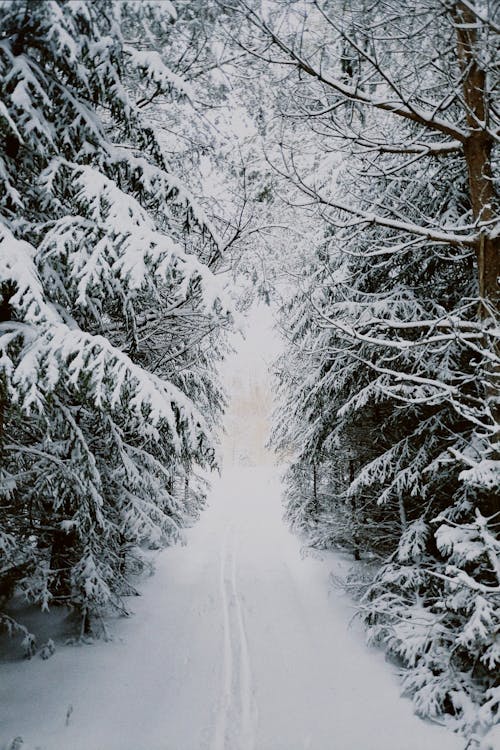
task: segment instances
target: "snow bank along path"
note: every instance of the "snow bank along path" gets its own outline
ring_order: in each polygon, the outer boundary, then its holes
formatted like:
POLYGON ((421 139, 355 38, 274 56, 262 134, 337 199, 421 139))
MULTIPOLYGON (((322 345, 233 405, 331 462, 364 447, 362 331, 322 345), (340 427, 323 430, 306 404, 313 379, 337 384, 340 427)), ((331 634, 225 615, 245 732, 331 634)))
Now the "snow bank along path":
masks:
POLYGON ((172 548, 158 554, 156 575, 145 582, 143 597, 134 601, 136 617, 116 624, 118 638, 112 643, 59 649, 50 660, 6 664, 0 668, 1 742, 21 734, 27 747, 48 750, 342 750, 460 750, 460 739, 438 726, 424 723, 413 715, 411 702, 400 698, 397 679, 381 653, 365 648, 361 633, 349 626, 352 610, 349 600, 338 592, 328 594, 328 575, 344 562, 331 554, 326 559, 300 558, 300 545, 281 522, 280 488, 276 468, 232 468, 214 487, 211 504, 198 525, 189 531, 189 546, 172 548))

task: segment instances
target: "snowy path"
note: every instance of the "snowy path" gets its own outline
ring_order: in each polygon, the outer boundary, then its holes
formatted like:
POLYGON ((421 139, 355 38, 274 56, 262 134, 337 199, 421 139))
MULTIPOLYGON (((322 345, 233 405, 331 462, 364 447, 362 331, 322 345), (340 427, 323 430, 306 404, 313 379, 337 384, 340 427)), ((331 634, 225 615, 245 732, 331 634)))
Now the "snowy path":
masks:
POLYGON ((114 643, 58 650, 51 660, 5 664, 0 667, 0 743, 20 734, 29 748, 48 750, 339 750, 461 750, 463 742, 439 727, 423 723, 412 714, 411 703, 399 697, 397 680, 381 654, 365 648, 360 633, 348 627, 351 611, 348 601, 338 593, 328 596, 328 574, 343 562, 333 555, 324 560, 300 559, 299 543, 282 524, 277 471, 271 468, 245 468, 230 471, 214 488, 211 505, 195 528, 189 530, 189 546, 169 549, 159 555, 156 575, 145 583, 143 596, 134 602, 136 617, 116 624, 119 637, 114 643))

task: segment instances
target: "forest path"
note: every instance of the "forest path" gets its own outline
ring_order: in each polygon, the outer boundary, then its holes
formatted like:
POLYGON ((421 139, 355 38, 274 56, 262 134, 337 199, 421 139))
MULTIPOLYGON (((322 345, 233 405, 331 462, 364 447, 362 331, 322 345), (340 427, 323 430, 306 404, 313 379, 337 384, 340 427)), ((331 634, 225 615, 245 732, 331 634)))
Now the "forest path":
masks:
POLYGON ((395 672, 384 660, 382 654, 366 648, 358 627, 348 628, 353 606, 338 592, 329 593, 329 574, 345 567, 345 561, 337 555, 300 559, 300 542, 288 532, 281 519, 280 486, 276 467, 232 468, 214 486, 211 503, 198 524, 188 531, 188 546, 167 549, 158 555, 156 575, 145 582, 142 598, 134 601, 135 617, 115 623, 116 641, 78 648, 60 648, 50 660, 4 664, 0 670, 1 742, 21 734, 29 747, 50 750, 228 750, 461 750, 461 740, 439 727, 422 722, 412 714, 411 702, 400 698, 395 672))

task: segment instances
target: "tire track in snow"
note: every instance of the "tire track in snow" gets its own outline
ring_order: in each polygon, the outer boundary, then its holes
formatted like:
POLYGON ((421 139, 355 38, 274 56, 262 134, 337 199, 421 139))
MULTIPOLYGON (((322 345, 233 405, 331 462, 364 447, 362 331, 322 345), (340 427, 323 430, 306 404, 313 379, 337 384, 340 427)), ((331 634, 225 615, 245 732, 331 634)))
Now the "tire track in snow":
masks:
POLYGON ((235 537, 233 527, 228 527, 224 539, 220 561, 220 586, 223 626, 223 678, 215 729, 213 750, 255 750, 255 711, 253 698, 250 656, 241 600, 237 587, 236 574, 235 537))

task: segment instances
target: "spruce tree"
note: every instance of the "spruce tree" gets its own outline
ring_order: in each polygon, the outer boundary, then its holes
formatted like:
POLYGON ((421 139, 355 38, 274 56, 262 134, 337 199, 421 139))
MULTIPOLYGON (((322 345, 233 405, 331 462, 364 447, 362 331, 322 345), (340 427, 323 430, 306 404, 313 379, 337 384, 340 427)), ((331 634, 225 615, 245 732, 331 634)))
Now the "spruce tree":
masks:
POLYGON ((220 240, 202 207, 172 168, 158 130, 152 127, 144 102, 161 101, 173 111, 189 97, 189 86, 175 69, 176 10, 171 3, 24 1, 3 1, 0 23, 0 137, 5 146, 0 160, 1 390, 0 394, 1 512, 2 580, 18 582, 29 597, 46 608, 52 603, 65 603, 80 611, 82 632, 90 630, 95 620, 111 607, 124 611, 122 595, 132 591, 127 579, 130 566, 140 564, 140 545, 160 545, 177 538, 188 509, 196 514, 203 499, 176 493, 178 479, 191 476, 194 466, 212 466, 214 459, 212 430, 223 401, 212 365, 223 349, 221 331, 231 320, 221 281, 213 275, 220 257, 220 240), (213 345, 195 367, 189 359, 199 353, 203 334, 213 345))

